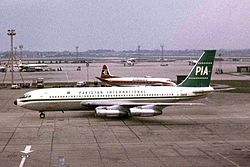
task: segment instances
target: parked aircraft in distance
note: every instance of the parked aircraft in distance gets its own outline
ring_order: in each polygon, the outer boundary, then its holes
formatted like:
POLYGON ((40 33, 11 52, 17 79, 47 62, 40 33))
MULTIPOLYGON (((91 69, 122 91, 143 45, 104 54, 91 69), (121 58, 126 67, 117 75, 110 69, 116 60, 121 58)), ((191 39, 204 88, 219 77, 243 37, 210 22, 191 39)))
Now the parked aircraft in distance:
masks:
POLYGON ((135 59, 137 58, 129 58, 126 60, 122 62, 124 62, 124 66, 130 66, 128 67, 133 66, 134 66, 137 60, 135 59))
POLYGON ((172 86, 177 85, 168 78, 160 78, 142 77, 121 77, 113 75, 111 75, 107 65, 103 65, 103 66, 100 77, 95 77, 104 83, 109 84, 107 85, 124 86, 133 86, 146 85, 163 86, 161 85, 168 86, 172 86))
POLYGON ((190 60, 188 61, 189 65, 194 65, 199 61, 195 60, 190 60))
POLYGON ((6 72, 7 68, 3 66, 0 66, 0 72, 6 72))
POLYGON ((44 69, 48 67, 48 64, 24 64, 22 63, 18 65, 19 69, 19 71, 26 72, 31 72, 40 71, 44 71, 44 69))
POLYGON ((177 60, 172 58, 172 59, 159 58, 161 59, 157 59, 157 61, 162 62, 175 62, 177 60))
POLYGON ((36 90, 25 93, 23 97, 21 97, 14 101, 14 104, 31 110, 35 110, 40 112, 40 118, 44 118, 45 116, 44 112, 49 111, 57 111, 88 110, 95 110, 95 116, 154 116, 162 114, 162 110, 166 107, 171 106, 201 105, 201 103, 181 103, 177 101, 188 100, 201 97, 214 90, 210 85, 211 76, 216 50, 206 50, 201 56, 198 61, 184 81, 175 86, 152 86, 130 87, 107 87, 65 88, 53 88, 36 90))

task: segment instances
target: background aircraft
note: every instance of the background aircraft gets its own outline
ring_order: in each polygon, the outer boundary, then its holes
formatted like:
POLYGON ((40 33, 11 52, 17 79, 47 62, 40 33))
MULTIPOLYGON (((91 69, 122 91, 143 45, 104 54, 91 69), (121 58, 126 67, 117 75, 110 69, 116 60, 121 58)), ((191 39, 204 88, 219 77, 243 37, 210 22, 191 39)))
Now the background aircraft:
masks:
POLYGON ((107 65, 103 65, 103 66, 100 77, 95 77, 104 83, 109 84, 107 85, 124 86, 132 86, 147 85, 162 86, 160 85, 168 86, 172 86, 177 85, 168 78, 160 78, 142 77, 121 77, 113 75, 111 75, 107 65))
POLYGON ((190 60, 188 61, 189 65, 194 65, 199 61, 195 60, 190 60))
POLYGON ((130 66, 128 67, 133 66, 134 66, 137 61, 137 59, 135 58, 129 58, 126 60, 121 61, 124 63, 124 66, 130 66))
POLYGON ((39 71, 43 71, 49 66, 46 64, 22 64, 22 63, 18 65, 19 69, 19 71, 26 72, 32 72, 39 71))
POLYGON ((0 72, 6 72, 6 67, 2 66, 0 66, 0 72))

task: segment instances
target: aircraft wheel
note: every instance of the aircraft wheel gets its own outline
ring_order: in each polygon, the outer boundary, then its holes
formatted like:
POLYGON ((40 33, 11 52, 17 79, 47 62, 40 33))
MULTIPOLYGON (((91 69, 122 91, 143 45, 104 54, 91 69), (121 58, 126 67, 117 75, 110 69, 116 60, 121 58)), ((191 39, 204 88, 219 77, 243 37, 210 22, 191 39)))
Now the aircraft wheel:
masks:
POLYGON ((43 119, 45 118, 45 114, 44 113, 40 113, 40 118, 43 119))

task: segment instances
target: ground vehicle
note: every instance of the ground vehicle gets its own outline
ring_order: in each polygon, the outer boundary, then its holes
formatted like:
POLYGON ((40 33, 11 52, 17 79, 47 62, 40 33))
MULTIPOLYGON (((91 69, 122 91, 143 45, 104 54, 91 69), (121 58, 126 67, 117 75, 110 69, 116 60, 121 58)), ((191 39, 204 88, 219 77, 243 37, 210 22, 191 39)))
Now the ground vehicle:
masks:
POLYGON ((18 86, 20 85, 14 84, 12 86, 11 84, 11 89, 20 89, 22 87, 18 86))
POLYGON ((42 78, 37 78, 36 83, 36 87, 39 88, 44 88, 44 79, 42 78))
POLYGON ((85 82, 77 82, 76 87, 81 87, 85 86, 85 82))
POLYGON ((77 71, 81 71, 81 66, 78 66, 77 69, 77 71))

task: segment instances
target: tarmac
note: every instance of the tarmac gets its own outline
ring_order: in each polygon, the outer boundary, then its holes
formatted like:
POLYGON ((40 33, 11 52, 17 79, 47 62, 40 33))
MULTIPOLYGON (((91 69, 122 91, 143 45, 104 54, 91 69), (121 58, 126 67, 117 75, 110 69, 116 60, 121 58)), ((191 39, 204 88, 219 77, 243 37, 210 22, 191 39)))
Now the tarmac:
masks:
MULTIPOLYGON (((162 115, 151 117, 107 118, 95 117, 93 111, 85 112, 46 112, 46 119, 40 119, 38 111, 32 111, 13 105, 14 100, 32 89, 0 89, 0 167, 11 167, 18 166, 25 157, 24 167, 70 167, 95 166, 108 167, 113 166, 146 167, 156 166, 171 167, 222 167, 239 167, 250 166, 250 111, 249 94, 245 93, 215 92, 204 98, 191 102, 201 102, 206 104, 205 106, 175 107, 166 107, 162 115), (27 158, 22 152, 30 144, 32 151, 27 158)), ((139 63, 132 67, 125 67, 121 64, 109 64, 111 73, 115 75, 126 76, 141 76, 168 77, 175 81, 177 75, 187 75, 192 67, 186 62, 177 61, 163 67, 156 63, 139 63)), ((95 76, 99 76, 103 64, 93 63, 88 68, 82 64, 60 64, 64 71, 32 72, 23 73, 24 80, 30 82, 42 76, 46 82, 67 81, 79 81, 94 80, 95 76), (82 71, 75 71, 78 65, 82 66, 82 71)), ((250 75, 235 75, 237 65, 249 65, 249 63, 239 62, 224 62, 220 65, 215 62, 214 69, 221 65, 226 74, 218 75, 212 74, 212 80, 250 80, 250 75)), ((15 72, 14 76, 17 81, 19 73, 15 72)), ((60 65, 53 64, 51 68, 56 68, 60 65)), ((5 80, 10 81, 10 73, 5 80)), ((4 73, 0 73, 0 78, 3 79, 4 73)))
MULTIPOLYGON (((103 63, 90 63, 90 67, 86 67, 85 62, 80 64, 48 64, 49 68, 56 69, 61 67, 63 71, 55 71, 33 72, 22 72, 22 76, 25 82, 31 83, 38 78, 44 78, 44 82, 67 82, 90 81, 99 81, 95 78, 101 74, 103 63), (77 66, 81 66, 81 71, 77 71, 77 66)), ((106 63, 109 67, 111 74, 119 76, 128 77, 143 77, 147 76, 169 78, 174 81, 178 80, 177 79, 176 75, 188 75, 189 71, 192 69, 193 65, 188 65, 188 61, 179 61, 174 62, 168 62, 168 66, 160 66, 160 62, 146 62, 138 63, 131 67, 125 67, 120 63, 106 63)), ((225 74, 219 75, 213 73, 212 80, 250 80, 250 75, 243 75, 239 73, 236 73, 237 69, 237 66, 245 65, 250 66, 250 62, 243 62, 224 61, 220 62, 215 62, 213 70, 215 72, 216 68, 222 68, 224 73, 225 74)), ((20 74, 17 69, 15 69, 14 76, 15 81, 20 83, 22 82, 20 74)), ((7 71, 5 82, 11 82, 11 73, 7 71)), ((5 73, 0 72, 0 81, 2 81, 4 77, 5 73)))
POLYGON ((33 152, 29 154, 24 164, 25 167, 44 167, 67 166, 74 167, 91 166, 99 166, 103 167, 107 166, 154 167, 160 166, 167 167, 219 167, 223 166, 228 167, 250 166, 250 111, 249 94, 243 93, 217 92, 211 93, 208 97, 193 102, 203 102, 207 106, 173 107, 168 107, 164 110, 163 115, 152 117, 110 118, 95 117, 93 112, 56 112, 46 113, 46 119, 40 119, 38 112, 24 109, 14 105, 13 102, 16 98, 21 96, 31 89, 10 90, 12 89, 0 89, 0 167, 10 167, 19 166, 23 155, 20 151, 24 150, 27 145, 31 145, 33 152))

